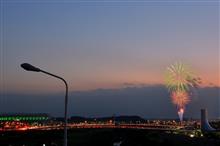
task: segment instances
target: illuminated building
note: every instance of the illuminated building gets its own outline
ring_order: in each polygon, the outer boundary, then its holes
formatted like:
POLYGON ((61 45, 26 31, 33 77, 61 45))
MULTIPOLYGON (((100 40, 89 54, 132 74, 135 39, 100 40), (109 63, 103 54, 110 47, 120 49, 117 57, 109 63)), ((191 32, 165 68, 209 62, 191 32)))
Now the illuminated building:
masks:
POLYGON ((201 130, 204 132, 216 131, 217 130, 212 127, 211 126, 208 121, 208 114, 207 109, 201 109, 201 130))
POLYGON ((0 114, 0 121, 26 121, 30 122, 41 121, 45 121, 50 119, 50 116, 47 114, 43 113, 39 113, 37 114, 0 114))

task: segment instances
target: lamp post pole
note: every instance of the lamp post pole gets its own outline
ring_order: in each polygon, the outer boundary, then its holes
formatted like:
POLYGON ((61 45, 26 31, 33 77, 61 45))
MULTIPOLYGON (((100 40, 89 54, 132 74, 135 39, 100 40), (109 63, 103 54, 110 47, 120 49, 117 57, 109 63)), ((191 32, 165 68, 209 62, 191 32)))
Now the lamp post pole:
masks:
POLYGON ((23 63, 22 65, 21 63, 21 67, 26 70, 29 71, 37 72, 41 72, 54 77, 59 79, 63 81, 65 85, 66 89, 65 96, 65 102, 64 117, 64 141, 63 145, 66 146, 67 146, 67 122, 68 124, 67 117, 68 97, 68 85, 67 83, 63 78, 53 74, 40 69, 31 65, 27 63, 23 63))

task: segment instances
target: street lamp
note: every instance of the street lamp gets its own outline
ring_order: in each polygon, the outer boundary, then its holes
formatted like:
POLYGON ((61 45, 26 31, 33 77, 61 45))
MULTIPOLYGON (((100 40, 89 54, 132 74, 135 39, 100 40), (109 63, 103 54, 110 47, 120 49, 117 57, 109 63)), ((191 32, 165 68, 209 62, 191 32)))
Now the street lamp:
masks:
POLYGON ((45 71, 38 68, 27 63, 23 63, 22 65, 21 63, 21 67, 27 71, 40 72, 44 73, 48 75, 52 76, 61 80, 64 82, 66 88, 65 99, 65 110, 64 115, 65 119, 64 130, 64 146, 67 146, 67 113, 68 97, 68 87, 67 83, 63 78, 58 76, 45 71))

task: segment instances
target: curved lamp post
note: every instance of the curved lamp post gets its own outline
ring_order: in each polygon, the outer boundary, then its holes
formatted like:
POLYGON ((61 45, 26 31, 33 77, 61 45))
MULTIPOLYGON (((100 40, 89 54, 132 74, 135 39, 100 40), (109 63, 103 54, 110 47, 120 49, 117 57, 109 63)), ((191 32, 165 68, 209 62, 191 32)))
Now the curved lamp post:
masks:
POLYGON ((67 83, 63 78, 58 76, 45 71, 31 65, 27 63, 23 63, 22 65, 21 63, 21 67, 27 71, 40 72, 44 73, 48 75, 52 76, 61 80, 64 82, 66 88, 65 99, 65 109, 64 116, 65 120, 64 129, 64 146, 67 146, 67 113, 68 97, 68 87, 67 83))

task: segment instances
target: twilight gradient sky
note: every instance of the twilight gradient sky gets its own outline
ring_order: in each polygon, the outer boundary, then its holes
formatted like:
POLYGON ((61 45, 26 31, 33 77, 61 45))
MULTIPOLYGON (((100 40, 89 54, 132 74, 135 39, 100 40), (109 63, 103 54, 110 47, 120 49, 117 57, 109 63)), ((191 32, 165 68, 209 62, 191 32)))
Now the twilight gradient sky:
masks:
POLYGON ((52 2, 27 2, 19 1, 3 1, 2 11, 3 39, 3 46, 1 60, 1 74, 3 74, 4 90, 11 91, 23 91, 28 88, 28 91, 55 91, 60 90, 57 81, 39 74, 28 73, 24 71, 19 67, 20 63, 27 62, 62 76, 69 81, 71 90, 81 90, 99 88, 117 87, 126 83, 140 83, 147 84, 162 83, 164 71, 167 66, 176 61, 181 61, 191 65, 197 74, 203 79, 205 84, 211 83, 220 86, 219 79, 219 23, 218 2, 203 2, 172 2, 166 3, 161 1, 152 3, 142 2, 72 2, 68 1, 64 2, 60 1, 52 2))
POLYGON ((63 91, 62 83, 50 77, 37 73, 26 72, 20 68, 20 64, 24 62, 28 62, 41 68, 64 77, 68 81, 71 91, 86 90, 101 88, 120 88, 127 85, 142 84, 147 85, 162 84, 166 67, 177 61, 181 61, 191 66, 197 75, 201 77, 204 86, 220 86, 219 31, 219 1, 196 0, 184 2, 180 0, 176 0, 165 2, 165 0, 147 1, 128 1, 124 0, 118 1, 82 1, 74 2, 67 0, 25 1, 27 0, 1 0, 1 88, 0 93, 51 93, 63 91))

